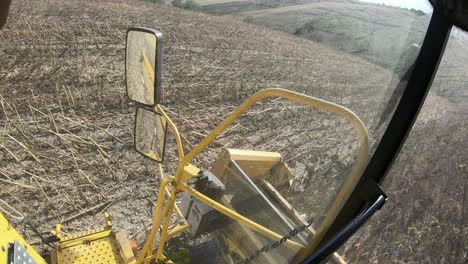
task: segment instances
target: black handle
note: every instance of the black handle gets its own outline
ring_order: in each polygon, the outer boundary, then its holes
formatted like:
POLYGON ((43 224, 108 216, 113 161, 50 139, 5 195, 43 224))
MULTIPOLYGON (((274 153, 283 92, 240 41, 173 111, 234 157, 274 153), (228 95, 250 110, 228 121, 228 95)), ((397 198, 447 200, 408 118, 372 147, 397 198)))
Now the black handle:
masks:
POLYGON ((302 264, 319 263, 327 258, 331 254, 335 251, 363 225, 375 212, 381 208, 386 201, 386 196, 380 195, 371 205, 360 214, 354 218, 351 222, 342 229, 333 237, 304 261, 302 264))

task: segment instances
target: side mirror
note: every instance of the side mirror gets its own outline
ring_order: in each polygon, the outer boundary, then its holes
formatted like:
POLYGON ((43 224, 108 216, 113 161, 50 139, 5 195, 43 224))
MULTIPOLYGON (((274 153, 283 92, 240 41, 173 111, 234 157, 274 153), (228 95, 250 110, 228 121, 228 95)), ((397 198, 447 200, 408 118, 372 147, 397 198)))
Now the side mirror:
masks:
POLYGON ((135 129, 135 140, 134 144, 137 152, 149 158, 158 162, 162 162, 164 157, 166 139, 167 129, 167 119, 159 113, 142 107, 138 107, 136 112, 135 129))
POLYGON ((127 95, 130 100, 146 105, 151 106, 159 104, 161 95, 161 76, 162 54, 162 33, 156 30, 141 28, 128 28, 126 38, 126 54, 125 63, 127 95))

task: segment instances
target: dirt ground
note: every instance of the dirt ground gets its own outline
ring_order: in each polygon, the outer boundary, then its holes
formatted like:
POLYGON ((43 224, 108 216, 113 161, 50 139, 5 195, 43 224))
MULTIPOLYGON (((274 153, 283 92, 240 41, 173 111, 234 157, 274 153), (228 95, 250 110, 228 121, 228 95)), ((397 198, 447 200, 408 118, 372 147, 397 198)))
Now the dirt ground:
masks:
MULTIPOLYGON (((248 96, 261 89, 269 87, 284 87, 347 106, 359 115, 373 135, 381 108, 378 102, 387 95, 381 83, 389 83, 393 76, 388 70, 357 57, 329 48, 317 43, 230 19, 185 11, 171 7, 133 1, 59 1, 49 0, 29 1, 14 1, 7 26, 0 33, 0 182, 0 198, 27 216, 45 235, 57 223, 63 223, 65 231, 71 233, 103 225, 102 211, 108 210, 112 213, 116 227, 127 229, 130 237, 141 243, 146 237, 159 184, 153 162, 143 158, 133 150, 133 123, 135 106, 125 98, 124 67, 125 30, 130 26, 142 26, 160 29, 164 35, 163 84, 163 105, 182 133, 186 152, 191 149, 248 96)), ((267 100, 253 109, 216 140, 194 163, 203 168, 208 168, 223 147, 280 151, 298 177, 288 196, 300 210, 320 211, 325 203, 317 203, 314 208, 304 206, 306 202, 333 192, 352 163, 357 145, 351 127, 333 115, 292 105, 282 100, 267 100), (317 190, 308 196, 302 195, 307 190, 317 190)), ((171 175, 176 165, 176 152, 170 138, 165 159, 166 172, 171 175)), ((364 255, 345 250, 351 260, 374 259, 381 251, 364 255)), ((36 244, 39 238, 21 223, 17 228, 36 244)), ((380 233, 367 227, 369 232, 353 241, 380 233)), ((390 261, 406 258, 392 254, 390 261)), ((388 242, 379 241, 384 249, 388 242)), ((402 243, 413 243, 402 239, 402 243)))

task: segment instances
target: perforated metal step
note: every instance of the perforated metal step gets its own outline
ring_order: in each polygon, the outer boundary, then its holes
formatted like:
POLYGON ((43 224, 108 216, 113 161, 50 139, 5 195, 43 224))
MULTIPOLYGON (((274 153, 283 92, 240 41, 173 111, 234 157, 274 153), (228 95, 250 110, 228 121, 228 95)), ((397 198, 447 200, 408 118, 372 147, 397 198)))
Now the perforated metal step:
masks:
POLYGON ((114 238, 111 236, 89 242, 65 248, 57 252, 58 263, 65 264, 71 263, 78 264, 87 264, 91 263, 102 264, 119 264, 124 262, 121 256, 120 250, 118 245, 114 238))

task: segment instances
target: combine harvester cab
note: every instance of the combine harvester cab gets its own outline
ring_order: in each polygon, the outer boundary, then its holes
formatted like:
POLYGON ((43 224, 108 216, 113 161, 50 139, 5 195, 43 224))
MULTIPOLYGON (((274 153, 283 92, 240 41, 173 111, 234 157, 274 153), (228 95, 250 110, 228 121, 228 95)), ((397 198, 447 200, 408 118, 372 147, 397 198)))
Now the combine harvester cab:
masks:
POLYGON ((468 23, 460 18, 460 12, 448 15, 442 3, 437 2, 429 27, 406 86, 387 129, 375 151, 369 151, 369 137, 366 127, 358 116, 346 107, 300 93, 278 88, 268 88, 253 93, 186 154, 182 141, 182 136, 161 103, 161 90, 163 42, 162 33, 157 30, 142 28, 130 28, 127 33, 125 70, 126 74, 127 96, 137 104, 134 129, 135 151, 156 162, 156 171, 160 178, 151 227, 144 242, 139 247, 129 241, 125 232, 114 230, 110 214, 105 212, 105 227, 77 234, 64 235, 59 224, 49 237, 41 242, 52 247, 48 257, 40 256, 22 237, 0 212, 0 263, 58 263, 228 263, 320 263, 328 261, 335 263, 345 263, 335 251, 378 210, 382 207, 387 198, 379 186, 409 132, 427 93, 445 47, 446 40, 453 23, 468 29, 468 23), (355 157, 348 172, 321 203, 320 209, 309 210, 321 197, 316 197, 297 201, 288 196, 292 185, 302 179, 293 173, 280 150, 223 148, 213 164, 199 164, 195 159, 203 156, 203 151, 257 103, 277 98, 307 109, 319 109, 340 119, 350 126, 355 138, 355 157), (166 151, 166 139, 169 132, 174 138, 178 160, 170 161, 177 164, 174 175, 165 175, 162 164, 166 151))

